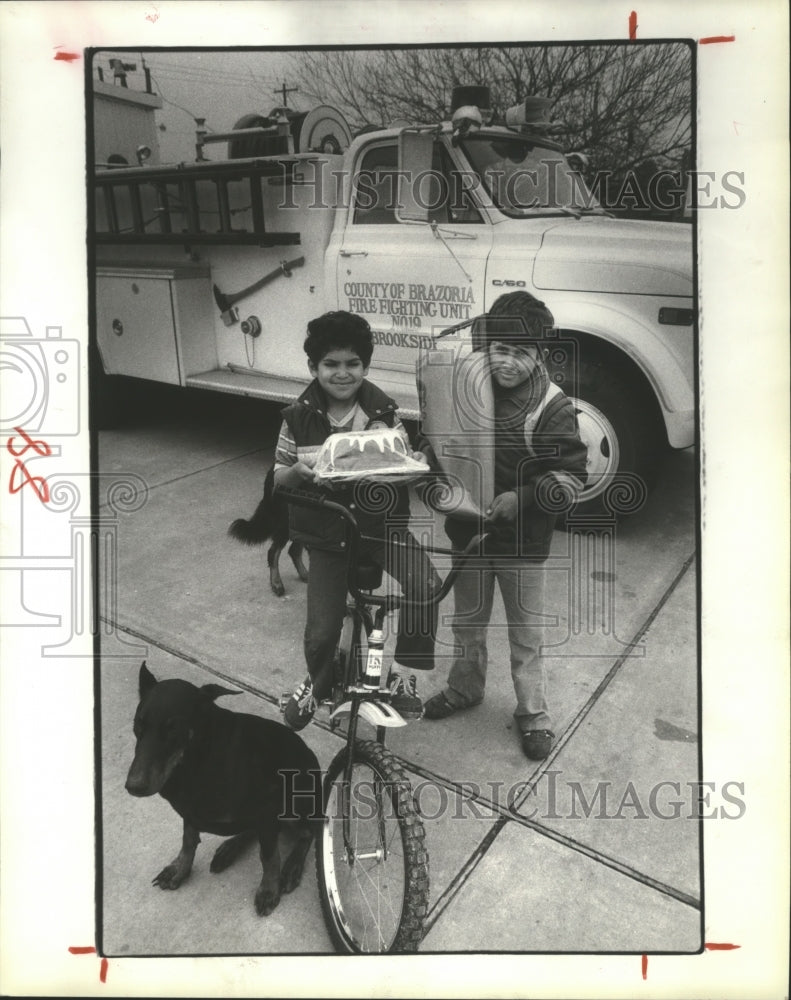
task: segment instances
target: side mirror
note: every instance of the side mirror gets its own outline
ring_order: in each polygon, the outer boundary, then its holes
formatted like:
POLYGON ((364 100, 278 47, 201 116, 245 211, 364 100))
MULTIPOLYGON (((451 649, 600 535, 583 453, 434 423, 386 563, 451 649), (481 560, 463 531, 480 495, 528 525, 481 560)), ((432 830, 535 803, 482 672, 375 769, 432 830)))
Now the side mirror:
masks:
POLYGON ((434 137, 432 133, 409 131, 405 130, 399 135, 398 146, 398 169, 399 189, 396 210, 396 217, 399 222, 412 222, 429 223, 429 206, 422 203, 420 197, 421 188, 426 191, 425 185, 421 186, 421 179, 431 172, 433 157, 434 137))

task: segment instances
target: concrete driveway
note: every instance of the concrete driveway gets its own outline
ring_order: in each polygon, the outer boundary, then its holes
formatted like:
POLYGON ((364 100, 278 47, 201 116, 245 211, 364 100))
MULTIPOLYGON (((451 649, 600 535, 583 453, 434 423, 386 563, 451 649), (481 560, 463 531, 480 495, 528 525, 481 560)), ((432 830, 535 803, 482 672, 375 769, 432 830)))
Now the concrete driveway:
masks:
MULTIPOLYGON (((557 741, 550 759, 539 764, 523 757, 511 715, 514 706, 502 605, 495 603, 487 694, 483 705, 442 722, 420 721, 394 733, 388 743, 411 774, 426 828, 431 878, 431 907, 421 952, 697 952, 702 942, 700 823, 695 817, 699 771, 695 460, 691 451, 668 455, 657 487, 641 511, 619 524, 587 521, 555 535, 548 571, 548 667, 557 741)), ((255 849, 220 876, 207 870, 217 838, 204 836, 192 875, 176 893, 152 888, 151 879, 179 850, 182 823, 164 799, 133 799, 123 788, 134 745, 131 724, 137 700, 137 674, 142 658, 158 677, 183 677, 199 685, 219 678, 242 691, 225 706, 278 719, 277 699, 304 675, 302 648, 306 590, 285 557, 280 566, 288 593, 278 600, 268 588, 265 550, 245 548, 226 537, 230 520, 253 513, 272 454, 278 425, 277 410, 251 400, 148 387, 120 426, 98 433, 99 513, 113 550, 103 586, 104 634, 98 696, 101 716, 101 946, 108 956, 307 954, 333 951, 320 914, 312 850, 302 885, 267 918, 256 917, 251 901, 261 873, 255 849), (123 506, 110 498, 125 480, 128 497, 123 506)), ((342 744, 321 713, 303 734, 325 769, 342 744)), ((419 678, 424 698, 444 683, 449 659, 441 656, 435 672, 419 678)), ((439 642, 450 642, 445 620, 439 642)))

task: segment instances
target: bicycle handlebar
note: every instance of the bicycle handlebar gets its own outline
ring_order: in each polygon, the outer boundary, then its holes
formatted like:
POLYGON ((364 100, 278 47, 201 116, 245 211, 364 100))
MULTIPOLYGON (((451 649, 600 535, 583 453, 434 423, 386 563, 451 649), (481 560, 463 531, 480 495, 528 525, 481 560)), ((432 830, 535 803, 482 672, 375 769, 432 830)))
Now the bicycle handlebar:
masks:
MULTIPOLYGON (((349 543, 347 551, 347 585, 349 593, 357 601, 391 610, 400 609, 408 605, 416 607, 428 607, 439 604, 448 594, 460 571, 471 556, 481 549, 489 533, 476 534, 470 541, 465 549, 456 554, 456 561, 439 588, 427 601, 411 601, 403 595, 374 595, 360 590, 357 586, 354 576, 359 546, 362 536, 355 516, 345 505, 320 494, 292 487, 276 486, 276 491, 288 502, 298 506, 327 509, 340 515, 345 521, 349 543)), ((369 536, 365 536, 367 540, 372 540, 369 536)))

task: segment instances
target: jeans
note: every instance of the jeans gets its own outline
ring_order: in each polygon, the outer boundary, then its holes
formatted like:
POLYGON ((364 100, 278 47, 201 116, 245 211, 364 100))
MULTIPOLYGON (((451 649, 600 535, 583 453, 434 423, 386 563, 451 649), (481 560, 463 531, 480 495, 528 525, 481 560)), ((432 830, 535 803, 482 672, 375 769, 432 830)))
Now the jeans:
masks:
MULTIPOLYGON (((311 548, 307 593, 307 617, 304 638, 304 651, 309 674, 313 682, 315 696, 320 699, 328 694, 332 683, 332 664, 344 619, 347 601, 347 553, 311 548)), ((428 556, 410 532, 402 532, 396 538, 404 545, 368 543, 361 544, 360 556, 384 568, 400 585, 404 595, 416 601, 424 601, 439 589, 440 581, 428 556)), ((422 609, 408 607, 400 610, 394 660, 409 669, 425 670, 433 668, 438 614, 436 606, 422 609)))
POLYGON ((486 681, 488 658, 486 634, 492 611, 495 580, 499 586, 504 604, 510 650, 511 673, 517 701, 514 716, 521 732, 538 729, 552 729, 546 695, 546 673, 540 650, 543 637, 544 569, 542 565, 531 566, 522 561, 495 556, 471 558, 454 583, 455 610, 452 630, 457 652, 450 670, 445 695, 450 703, 460 708, 483 701, 486 681))

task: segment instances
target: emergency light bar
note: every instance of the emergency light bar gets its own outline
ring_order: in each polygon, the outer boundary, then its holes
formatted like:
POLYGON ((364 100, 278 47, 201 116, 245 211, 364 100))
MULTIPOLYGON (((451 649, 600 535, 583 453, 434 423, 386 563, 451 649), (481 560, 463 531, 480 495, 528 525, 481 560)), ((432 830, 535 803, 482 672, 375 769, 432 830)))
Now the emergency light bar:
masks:
MULTIPOLYGON (((454 141, 464 138, 469 132, 492 123, 493 119, 489 88, 485 86, 457 86, 452 90, 451 109, 451 119, 454 141)), ((550 98, 539 96, 529 96, 506 110, 504 118, 505 125, 515 131, 529 131, 549 133, 564 130, 564 125, 550 121, 549 112, 554 100, 550 98)))

